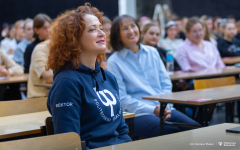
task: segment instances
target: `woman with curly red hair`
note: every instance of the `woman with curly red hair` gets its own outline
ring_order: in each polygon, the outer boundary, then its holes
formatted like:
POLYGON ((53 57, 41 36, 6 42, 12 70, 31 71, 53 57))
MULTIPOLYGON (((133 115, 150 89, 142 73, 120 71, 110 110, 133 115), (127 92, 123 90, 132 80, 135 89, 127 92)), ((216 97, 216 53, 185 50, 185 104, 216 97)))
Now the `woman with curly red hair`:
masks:
POLYGON ((50 41, 50 51, 48 60, 47 69, 52 69, 54 72, 54 81, 52 87, 49 92, 47 104, 49 112, 52 113, 54 130, 55 134, 69 132, 75 132, 79 134, 82 140, 86 141, 87 147, 94 148, 117 144, 132 141, 128 135, 128 128, 123 117, 121 105, 119 98, 119 89, 115 77, 109 72, 102 69, 99 65, 105 57, 104 53, 106 49, 105 39, 105 35, 102 29, 102 13, 98 11, 98 9, 90 6, 87 2, 85 6, 81 6, 74 10, 67 11, 59 16, 52 25, 50 41))

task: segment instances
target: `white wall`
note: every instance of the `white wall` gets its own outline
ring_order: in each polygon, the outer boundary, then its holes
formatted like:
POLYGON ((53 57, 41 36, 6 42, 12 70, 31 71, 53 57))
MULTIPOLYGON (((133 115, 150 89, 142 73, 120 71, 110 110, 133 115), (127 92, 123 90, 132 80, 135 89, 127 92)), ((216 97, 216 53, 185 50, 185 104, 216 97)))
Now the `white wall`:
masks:
POLYGON ((137 17, 136 2, 136 0, 118 0, 119 10, 119 15, 123 15, 126 14, 131 16, 135 18, 137 17))

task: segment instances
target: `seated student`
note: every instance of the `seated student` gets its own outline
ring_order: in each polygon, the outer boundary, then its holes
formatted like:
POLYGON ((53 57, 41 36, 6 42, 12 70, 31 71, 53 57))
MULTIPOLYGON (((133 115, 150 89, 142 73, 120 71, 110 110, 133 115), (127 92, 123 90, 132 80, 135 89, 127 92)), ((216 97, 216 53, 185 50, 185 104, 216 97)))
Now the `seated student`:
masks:
POLYGON ((236 22, 236 20, 234 16, 232 15, 228 15, 227 17, 227 21, 231 22, 235 24, 236 22))
POLYGON ((177 30, 177 38, 179 38, 183 40, 187 39, 186 38, 186 36, 184 32, 183 31, 182 26, 182 22, 180 18, 178 17, 174 17, 176 18, 173 18, 172 22, 173 20, 176 24, 177 30))
POLYGON ((31 57, 33 50, 37 44, 45 40, 49 39, 50 28, 51 22, 51 18, 45 14, 39 14, 35 16, 34 19, 33 25, 34 35, 35 40, 30 44, 27 46, 24 55, 24 68, 25 73, 29 73, 29 69, 31 60, 31 57))
POLYGON ((223 25, 223 38, 218 40, 218 49, 220 53, 221 57, 240 56, 240 41, 235 38, 236 32, 237 32, 236 29, 235 24, 232 22, 228 22, 224 24, 223 25))
POLYGON ((31 63, 29 73, 29 77, 27 89, 28 89, 27 96, 27 98, 32 98, 43 97, 48 96, 48 89, 43 87, 38 87, 33 84, 52 84, 53 82, 53 71, 51 70, 46 71, 45 68, 46 64, 47 66, 47 61, 49 53, 49 40, 37 44, 33 51, 31 59, 31 63))
POLYGON ((15 23, 14 28, 15 26, 15 39, 10 42, 9 44, 9 48, 7 53, 9 57, 13 59, 15 50, 17 46, 23 39, 25 34, 24 33, 23 28, 24 24, 24 20, 19 20, 15 23))
MULTIPOLYGON (((171 81, 156 49, 153 47, 141 44, 139 40, 140 40, 140 30, 136 22, 133 17, 126 15, 115 18, 112 25, 110 38, 111 40, 111 44, 115 52, 108 60, 108 70, 115 75, 119 88, 120 98, 123 109, 123 111, 131 112, 137 114, 134 121, 135 135, 140 136, 146 138, 157 136, 160 134, 160 120, 159 116, 160 110, 159 102, 155 101, 146 100, 142 100, 143 95, 144 96, 171 93, 172 87, 171 81)), ((176 110, 171 110, 173 104, 169 104, 164 113, 165 120, 169 120, 169 121, 185 123, 193 125, 199 125, 199 124, 180 112, 176 110)), ((164 134, 167 134, 177 132, 183 130, 183 128, 170 126, 164 126, 164 134)))
MULTIPOLYGON (((0 49, 0 76, 18 75, 22 75, 23 73, 23 67, 22 67, 14 62, 15 61, 10 58, 9 58, 7 54, 0 49)), ((7 87, 9 88, 0 87, 1 92, 3 92, 4 93, 3 98, 5 100, 14 100, 21 99, 21 96, 19 88, 21 86, 18 84, 12 84, 7 87)))
POLYGON ((128 128, 123 117, 121 105, 119 98, 119 88, 115 78, 110 72, 102 69, 99 65, 104 59, 106 50, 105 35, 102 29, 102 23, 103 19, 102 14, 97 8, 91 7, 89 3, 86 3, 85 6, 80 6, 76 9, 67 11, 59 16, 55 21, 51 29, 50 46, 50 50, 47 67, 48 68, 54 70, 54 82, 49 92, 47 104, 49 112, 53 115, 53 121, 54 133, 56 134, 68 132, 75 132, 79 134, 82 140, 86 142, 87 147, 91 149, 106 146, 128 142, 132 140, 128 135, 128 128))
POLYGON ((5 23, 2 24, 1 28, 0 32, 1 30, 0 37, 0 42, 6 37, 8 36, 9 32, 9 24, 5 22, 5 23))
POLYGON ((7 54, 9 49, 9 44, 12 40, 16 40, 14 39, 15 37, 15 31, 14 24, 13 24, 9 26, 9 32, 7 36, 2 40, 0 46, 1 44, 1 50, 7 54))
POLYGON ((25 37, 23 39, 17 46, 14 53, 14 58, 15 62, 23 66, 24 64, 24 55, 23 57, 26 48, 28 44, 29 44, 34 40, 33 35, 33 20, 28 18, 25 21, 24 25, 23 29, 24 28, 25 37))
POLYGON ((164 39, 160 41, 161 46, 166 49, 169 50, 167 49, 171 49, 173 53, 174 54, 178 45, 182 43, 184 41, 181 39, 177 39, 177 30, 176 23, 173 21, 171 21, 167 23, 165 29, 165 34, 164 39))
POLYGON ((218 41, 219 40, 223 38, 223 34, 224 30, 223 32, 224 28, 223 30, 223 24, 227 22, 227 19, 225 18, 223 19, 219 19, 218 22, 218 33, 216 34, 217 38, 217 43, 218 41))
POLYGON ((113 51, 111 46, 110 43, 110 30, 112 25, 112 21, 106 16, 103 16, 103 30, 106 36, 106 41, 107 49, 105 54, 107 59, 112 55, 114 51, 113 51))
POLYGON ((235 37, 236 39, 240 40, 240 20, 239 20, 236 22, 237 34, 235 37))
POLYGON ((222 61, 219 53, 215 45, 214 45, 210 42, 203 40, 203 27, 201 23, 198 19, 194 18, 190 18, 186 26, 186 32, 187 38, 184 42, 180 44, 175 53, 174 56, 177 61, 181 67, 183 71, 193 71, 202 69, 223 68, 225 67, 225 65, 222 61))
POLYGON ((204 37, 204 40, 210 41, 211 43, 217 46, 217 38, 213 33, 213 21, 212 17, 204 15, 200 18, 200 22, 201 20, 204 28, 205 33, 206 33, 204 37))
MULTIPOLYGON (((143 28, 141 32, 142 34, 142 44, 143 44, 155 47, 158 51, 161 58, 166 68, 166 58, 167 50, 161 47, 157 46, 158 41, 160 38, 161 33, 160 30, 161 32, 159 25, 155 23, 151 22, 151 23, 146 24, 143 28)), ((175 71, 180 70, 181 70, 181 69, 176 60, 174 60, 174 69, 175 71)))

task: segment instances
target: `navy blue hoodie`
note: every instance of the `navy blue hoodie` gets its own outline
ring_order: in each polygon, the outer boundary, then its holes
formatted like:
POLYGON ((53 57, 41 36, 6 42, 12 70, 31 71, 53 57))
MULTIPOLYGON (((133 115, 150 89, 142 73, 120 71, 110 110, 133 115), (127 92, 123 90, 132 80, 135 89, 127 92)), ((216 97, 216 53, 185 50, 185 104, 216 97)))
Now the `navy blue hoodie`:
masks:
POLYGON ((54 130, 55 134, 70 132, 75 132, 79 134, 82 141, 86 141, 87 147, 94 148, 118 144, 131 141, 131 138, 127 135, 128 131, 128 128, 123 117, 121 105, 119 98, 119 88, 115 78, 109 71, 101 69, 97 61, 96 64, 95 71, 83 65, 76 70, 70 69, 61 69, 54 72, 54 82, 49 92, 47 104, 49 112, 52 113, 54 130))
POLYGON ((235 38, 233 38, 232 42, 227 41, 223 39, 219 39, 218 42, 218 49, 220 53, 221 57, 227 57, 236 56, 240 56, 240 41, 235 38))

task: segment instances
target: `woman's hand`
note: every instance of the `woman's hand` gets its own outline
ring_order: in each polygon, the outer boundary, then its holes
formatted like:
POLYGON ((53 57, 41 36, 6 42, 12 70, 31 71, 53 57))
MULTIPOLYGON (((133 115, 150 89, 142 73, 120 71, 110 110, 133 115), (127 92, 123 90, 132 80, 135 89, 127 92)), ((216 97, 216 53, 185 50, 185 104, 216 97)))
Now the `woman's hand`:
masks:
POLYGON ((4 67, 6 66, 0 66, 0 76, 6 76, 10 75, 9 71, 4 67))
MULTIPOLYGON (((171 110, 170 110, 166 107, 165 111, 164 112, 164 120, 167 121, 171 118, 171 110)), ((157 116, 161 115, 160 114, 160 105, 157 105, 154 111, 154 114, 157 116)))

